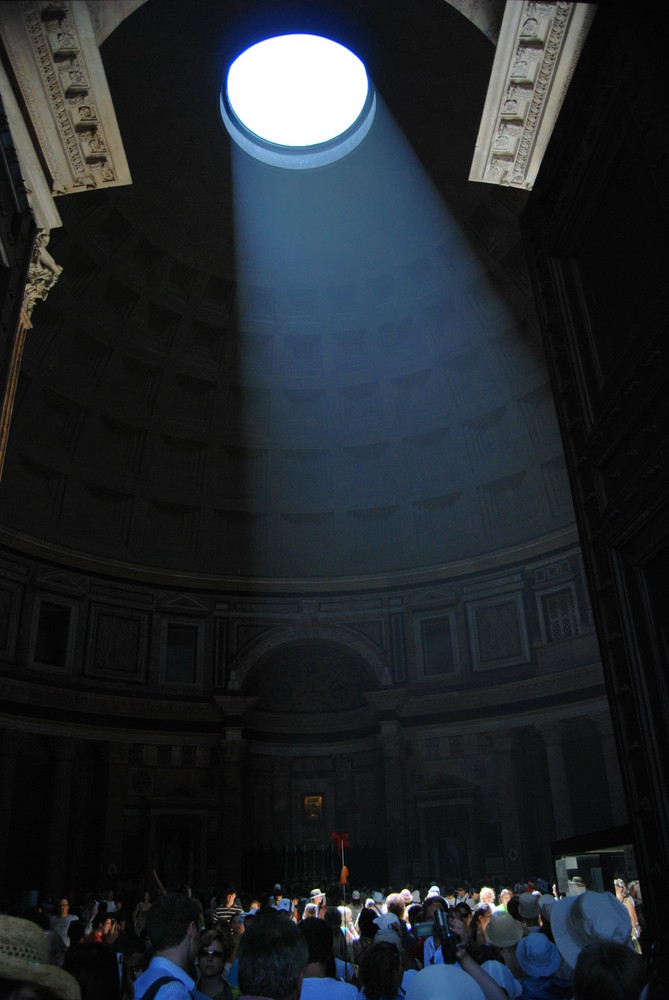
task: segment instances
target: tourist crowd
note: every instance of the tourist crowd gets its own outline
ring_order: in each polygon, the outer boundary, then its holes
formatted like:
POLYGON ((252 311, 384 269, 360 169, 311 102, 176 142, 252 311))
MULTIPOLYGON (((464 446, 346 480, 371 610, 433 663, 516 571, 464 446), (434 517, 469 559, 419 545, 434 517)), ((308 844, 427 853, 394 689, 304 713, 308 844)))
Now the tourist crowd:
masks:
POLYGON ((609 891, 594 891, 576 877, 564 898, 543 883, 524 882, 505 887, 458 885, 451 888, 351 891, 337 885, 334 895, 315 887, 306 894, 286 892, 277 883, 265 899, 246 898, 232 887, 208 900, 197 900, 186 885, 168 893, 162 885, 154 898, 149 892, 127 907, 111 890, 99 899, 90 894, 79 907, 63 896, 57 907, 39 906, 20 914, 0 913, 0 1000, 189 1000, 238 1000, 254 996, 272 1000, 572 1000, 656 1000, 669 997, 667 956, 644 941, 643 903, 638 883, 616 878, 609 891))

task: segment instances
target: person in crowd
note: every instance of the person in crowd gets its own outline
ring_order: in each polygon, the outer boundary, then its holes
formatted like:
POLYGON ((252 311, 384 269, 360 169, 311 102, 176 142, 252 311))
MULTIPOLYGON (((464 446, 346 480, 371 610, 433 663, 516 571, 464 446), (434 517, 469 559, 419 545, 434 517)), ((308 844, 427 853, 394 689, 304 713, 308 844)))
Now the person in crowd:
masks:
POLYGON ((468 935, 472 937, 475 944, 480 947, 486 945, 486 931, 492 915, 494 911, 490 905, 485 903, 481 903, 472 914, 466 925, 468 931, 468 935))
POLYGON ((525 933, 535 933, 540 931, 540 918, 541 906, 539 896, 531 892, 526 892, 519 897, 518 910, 518 916, 525 926, 525 933))
MULTIPOLYGON (((640 955, 626 945, 612 941, 597 941, 585 946, 579 953, 573 979, 573 1000, 639 1000, 646 983, 647 975, 645 963, 640 955)), ((666 991, 656 996, 667 996, 666 991)))
POLYGON ((64 897, 59 901, 58 913, 51 917, 50 922, 51 929, 59 934, 66 948, 70 946, 70 940, 68 931, 71 923, 79 918, 74 914, 70 913, 70 905, 68 899, 64 897))
POLYGON ((85 927, 83 921, 77 917, 76 919, 70 922, 68 929, 68 935, 71 949, 84 942, 85 936, 85 927))
POLYGON ((213 914, 213 921, 215 925, 222 920, 231 920, 234 915, 240 913, 244 912, 243 907, 237 898, 236 890, 234 886, 229 886, 225 891, 213 914))
POLYGON ((551 927, 556 945, 567 964, 574 970, 580 952, 587 944, 599 941, 613 941, 627 946, 633 950, 628 912, 624 906, 612 893, 606 892, 585 891, 576 895, 567 896, 557 901, 551 911, 551 927))
POLYGON ((483 886, 480 891, 479 900, 479 905, 485 904, 491 908, 491 910, 496 909, 496 894, 494 888, 487 886, 483 886))
POLYGON ((304 968, 309 959, 309 952, 305 937, 297 924, 268 908, 260 911, 246 928, 239 949, 238 979, 242 997, 262 997, 268 1000, 299 1000, 304 968))
POLYGON ((516 947, 516 956, 519 964, 525 975, 521 982, 523 1000, 565 1000, 572 995, 571 981, 559 978, 557 974, 562 964, 562 958, 558 949, 546 936, 539 932, 522 937, 516 947))
POLYGON ((337 977, 334 952, 335 937, 327 919, 321 920, 312 917, 300 922, 299 929, 306 941, 309 954, 307 963, 304 969, 300 1000, 353 1000, 357 1000, 357 990, 353 985, 337 977))
POLYGON ((135 981, 135 1000, 192 1000, 191 996, 195 983, 191 973, 199 947, 201 906, 198 901, 184 894, 167 893, 158 897, 149 910, 147 916, 146 931, 154 953, 147 969, 135 981))
POLYGON ((213 929, 201 934, 197 951, 199 974, 197 989, 200 993, 215 1000, 231 1000, 231 990, 224 977, 225 966, 232 948, 231 936, 218 929, 213 929))
POLYGON ((308 916, 310 917, 315 915, 317 918, 321 918, 326 907, 326 901, 325 894, 318 888, 313 888, 310 893, 309 899, 303 912, 303 917, 308 916), (314 912, 314 907, 316 908, 314 912))
POLYGON ((129 975, 133 983, 142 972, 147 968, 150 957, 145 939, 135 934, 125 934, 117 941, 117 951, 121 956, 123 964, 129 975))
POLYGON ((63 968, 76 979, 80 987, 82 1000, 133 1000, 133 983, 129 971, 123 962, 120 966, 115 951, 102 943, 94 942, 80 945, 69 950, 63 959, 63 968))
POLYGON ((112 916, 104 909, 99 909, 92 920, 92 929, 90 933, 85 936, 85 943, 99 943, 112 944, 118 935, 116 923, 112 916))
POLYGON ((44 931, 34 922, 0 913, 0 1000, 77 1000, 81 1000, 81 991, 76 979, 68 972, 50 963, 48 941, 44 931))
POLYGON ((350 907, 352 915, 353 925, 357 933, 357 928, 359 916, 363 908, 360 891, 358 890, 352 890, 351 897, 350 907))
POLYGON ((498 910, 507 910, 507 905, 513 894, 512 889, 505 887, 500 890, 499 897, 499 903, 496 908, 498 910))
POLYGON ((504 964, 508 967, 515 979, 520 980, 525 976, 518 962, 516 954, 516 947, 523 935, 523 927, 521 923, 513 918, 510 913, 503 911, 495 911, 490 918, 486 932, 486 942, 498 949, 501 954, 504 964))
POLYGON ((508 1000, 506 992, 466 954, 463 947, 456 964, 443 964, 426 967, 412 978, 406 993, 406 1000, 508 1000), (461 957, 465 964, 460 963, 461 957))
POLYGON ((456 884, 455 895, 455 899, 456 905, 460 902, 466 903, 469 892, 469 888, 463 880, 461 880, 456 884))
POLYGON ((144 892, 142 900, 135 906, 133 913, 133 925, 135 934, 142 936, 145 929, 146 923, 146 917, 151 905, 151 897, 148 890, 144 892))
POLYGON ((275 883, 273 891, 270 897, 269 902, 270 907, 278 908, 278 904, 281 899, 283 899, 283 892, 282 887, 279 883, 275 883))
POLYGON ((625 906, 629 915, 631 927, 630 934, 636 950, 641 951, 638 942, 642 932, 636 911, 636 905, 623 879, 617 877, 614 881, 614 886, 616 898, 625 906))
POLYGON ((520 982, 514 977, 509 969, 499 955, 499 958, 487 959, 479 963, 483 971, 485 971, 504 991, 509 1000, 520 1000, 523 994, 523 990, 520 982))
POLYGON ((551 894, 543 894, 539 897, 540 911, 540 920, 541 930, 550 940, 554 942, 553 932, 551 926, 551 911, 556 902, 556 898, 551 894))
POLYGON ((404 973, 399 942, 395 944, 390 941, 375 941, 364 953, 361 958, 359 969, 360 995, 362 1000, 401 1000, 405 994, 402 988, 404 973))
MULTIPOLYGON (((424 966, 441 961, 437 954, 440 949, 440 943, 436 923, 432 935, 417 942, 412 954, 424 966)), ((436 910, 447 911, 447 906, 443 897, 435 893, 431 894, 432 890, 429 890, 423 905, 425 923, 434 922, 436 910)))
POLYGON ((358 939, 352 943, 353 958, 354 964, 359 966, 362 954, 370 947, 377 932, 378 928, 375 922, 376 916, 374 911, 365 908, 361 911, 358 921, 358 939))
POLYGON ((333 949, 336 972, 336 977, 348 980, 352 978, 353 958, 352 942, 348 941, 342 930, 341 916, 337 907, 326 907, 321 919, 329 926, 333 940, 333 949))

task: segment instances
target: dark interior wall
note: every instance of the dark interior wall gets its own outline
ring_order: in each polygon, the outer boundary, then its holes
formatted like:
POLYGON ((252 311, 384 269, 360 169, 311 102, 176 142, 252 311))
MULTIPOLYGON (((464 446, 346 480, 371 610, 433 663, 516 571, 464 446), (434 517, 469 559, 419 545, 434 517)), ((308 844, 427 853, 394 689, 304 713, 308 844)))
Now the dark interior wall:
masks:
POLYGON ((660 889, 669 875, 668 715, 669 697, 664 604, 669 495, 667 413, 669 297, 664 260, 668 215, 667 82, 661 45, 669 23, 665 5, 639 10, 622 3, 601 4, 523 220, 557 408, 575 501, 635 840, 650 921, 659 927, 660 889))

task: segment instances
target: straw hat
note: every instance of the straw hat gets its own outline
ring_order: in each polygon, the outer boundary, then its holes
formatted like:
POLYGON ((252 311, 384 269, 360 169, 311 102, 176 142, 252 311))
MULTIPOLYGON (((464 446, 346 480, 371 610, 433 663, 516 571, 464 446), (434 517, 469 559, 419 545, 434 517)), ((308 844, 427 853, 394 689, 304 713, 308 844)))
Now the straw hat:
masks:
POLYGON ((0 979, 9 979, 46 987, 62 1000, 82 1000, 79 985, 75 978, 60 968, 49 963, 49 944, 47 934, 34 923, 23 919, 0 914, 0 979))
POLYGON ((523 928, 520 922, 516 920, 506 911, 494 911, 485 930, 486 942, 499 948, 514 947, 523 935, 523 928))

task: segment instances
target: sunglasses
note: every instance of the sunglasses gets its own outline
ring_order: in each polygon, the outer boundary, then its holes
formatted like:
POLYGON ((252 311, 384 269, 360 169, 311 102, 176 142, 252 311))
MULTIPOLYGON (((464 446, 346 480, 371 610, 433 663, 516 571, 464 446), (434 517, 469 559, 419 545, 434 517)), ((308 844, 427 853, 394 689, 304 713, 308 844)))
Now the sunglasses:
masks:
POLYGON ((224 956, 224 952, 211 949, 204 950, 198 951, 198 957, 201 958, 209 957, 210 958, 217 958, 222 959, 224 956))

